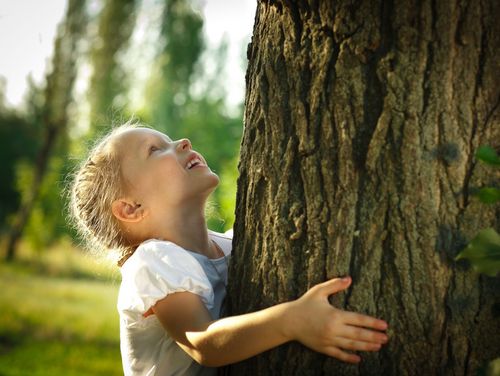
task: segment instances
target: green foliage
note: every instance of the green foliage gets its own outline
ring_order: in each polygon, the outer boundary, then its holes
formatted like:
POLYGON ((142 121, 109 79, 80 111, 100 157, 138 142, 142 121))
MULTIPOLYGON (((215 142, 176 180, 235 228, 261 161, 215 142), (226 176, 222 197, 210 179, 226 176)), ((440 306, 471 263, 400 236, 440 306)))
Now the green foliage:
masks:
POLYGON ((242 122, 240 116, 230 117, 224 114, 225 109, 224 104, 221 100, 212 100, 208 97, 195 100, 191 100, 186 106, 189 112, 183 119, 182 125, 178 127, 170 133, 171 137, 175 139, 186 137, 190 139, 195 149, 204 155, 210 166, 216 173, 220 173, 226 164, 231 162, 237 153, 242 130, 242 122))
POLYGON ((499 201, 500 201, 500 190, 496 188, 492 187, 484 187, 480 189, 473 195, 476 196, 482 203, 489 204, 494 204, 499 201))
MULTIPOLYGON (((481 146, 477 151, 475 157, 480 161, 490 166, 495 167, 500 167, 500 158, 497 154, 496 150, 489 146, 481 146)), ((473 194, 482 202, 486 204, 493 204, 500 201, 500 189, 493 187, 483 187, 473 194)))
POLYGON ((500 158, 497 153, 495 149, 489 146, 481 146, 477 151, 475 156, 479 160, 491 166, 499 167, 500 165, 500 158))
MULTIPOLYGON (((469 260, 474 270, 492 277, 497 275, 500 271, 500 235, 492 228, 487 228, 481 230, 469 244, 456 256, 455 260, 465 259, 469 260)), ((488 165, 497 167, 500 166, 500 160, 494 148, 487 146, 481 146, 476 153, 476 158, 488 165)), ((500 190, 492 187, 483 187, 474 195, 482 202, 488 204, 494 204, 500 200, 500 190)))
POLYGON ((500 235, 492 228, 488 228, 480 231, 472 241, 456 256, 456 260, 465 259, 469 260, 472 266, 477 272, 485 274, 489 276, 496 276, 500 271, 500 235))
POLYGON ((238 171, 237 165, 238 163, 238 157, 236 156, 228 163, 224 167, 220 175, 221 181, 219 188, 220 214, 224 223, 224 230, 227 230, 233 227, 235 216, 235 206, 237 185, 238 171))
MULTIPOLYGON (((0 103, 0 140, 1 144, 0 151, 0 174, 2 181, 0 185, 0 234, 7 226, 7 218, 15 212, 19 206, 21 198, 20 194, 16 186, 16 167, 19 163, 32 164, 35 162, 36 155, 41 143, 42 126, 40 120, 40 114, 42 105, 41 90, 30 81, 29 91, 27 99, 27 110, 23 112, 12 110, 0 103)), ((0 93, 0 97, 4 95, 0 93)))
MULTIPOLYGON (((61 199, 62 193, 62 188, 60 184, 60 178, 63 174, 63 161, 61 157, 53 157, 50 161, 38 194, 38 198, 35 203, 27 224, 24 230, 24 236, 32 248, 40 251, 54 242, 67 232, 64 216, 64 204, 61 199)), ((21 162, 17 165, 16 172, 16 186, 23 200, 29 195, 33 182, 33 178, 34 168, 32 164, 21 162)))
POLYGON ((35 154, 38 148, 39 142, 39 128, 20 115, 15 113, 5 113, 0 115, 0 140, 3 141, 0 150, 0 174, 2 181, 0 185, 0 229, 5 227, 7 217, 13 213, 18 207, 20 203, 20 196, 15 185, 15 166, 22 161, 26 164, 32 164, 35 158, 35 154))

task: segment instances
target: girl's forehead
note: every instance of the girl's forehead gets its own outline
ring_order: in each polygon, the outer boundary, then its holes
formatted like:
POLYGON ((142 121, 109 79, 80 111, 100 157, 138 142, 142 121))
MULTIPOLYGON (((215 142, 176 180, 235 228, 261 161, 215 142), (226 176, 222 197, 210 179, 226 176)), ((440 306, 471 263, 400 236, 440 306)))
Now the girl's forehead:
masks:
POLYGON ((118 140, 128 144, 130 142, 136 142, 140 143, 146 140, 151 139, 159 139, 171 142, 173 141, 166 135, 156 130, 148 128, 135 128, 126 130, 118 135, 118 140))

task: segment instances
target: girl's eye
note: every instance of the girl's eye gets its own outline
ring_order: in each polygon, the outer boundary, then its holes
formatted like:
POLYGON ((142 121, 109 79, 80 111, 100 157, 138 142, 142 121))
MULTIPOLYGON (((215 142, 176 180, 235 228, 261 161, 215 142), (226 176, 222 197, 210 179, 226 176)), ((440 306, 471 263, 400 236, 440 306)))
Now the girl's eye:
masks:
POLYGON ((157 146, 153 145, 151 147, 150 145, 149 154, 151 154, 156 151, 160 150, 157 146))

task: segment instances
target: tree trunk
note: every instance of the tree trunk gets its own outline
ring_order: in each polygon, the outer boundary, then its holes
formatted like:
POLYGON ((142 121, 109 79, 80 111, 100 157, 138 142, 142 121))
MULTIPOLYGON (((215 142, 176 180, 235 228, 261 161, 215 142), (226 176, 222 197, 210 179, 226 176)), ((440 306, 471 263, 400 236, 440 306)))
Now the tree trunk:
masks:
POLYGON ((91 61, 93 70, 89 85, 90 125, 89 139, 109 129, 111 124, 121 122, 124 116, 123 109, 126 103, 126 97, 119 95, 125 93, 128 85, 120 59, 119 54, 123 52, 127 46, 134 30, 139 0, 105 0, 98 19, 97 36, 92 42, 91 61))
POLYGON ((5 259, 10 262, 14 260, 18 244, 33 208, 37 198, 43 178, 45 175, 50 155, 55 144, 59 131, 58 127, 51 127, 44 130, 45 138, 41 149, 37 156, 36 163, 34 167, 34 174, 33 183, 30 187, 27 197, 21 204, 15 215, 13 224, 9 231, 5 259))
POLYGON ((230 367, 233 375, 473 375, 487 361, 500 356, 500 280, 473 273, 467 263, 455 262, 454 257, 481 227, 499 227, 499 207, 482 205, 470 192, 499 178, 495 171, 475 162, 474 153, 480 145, 500 146, 500 22, 500 3, 496 0, 470 1, 374 1, 338 2, 323 0, 259 1, 252 42, 248 49, 247 96, 238 188, 233 259, 230 274, 229 310, 232 314, 248 312, 299 297, 309 286, 335 276, 352 275, 354 284, 347 292, 333 296, 332 303, 337 307, 383 318, 390 324, 390 342, 379 353, 362 353, 363 362, 354 367, 316 353, 292 343, 230 367))

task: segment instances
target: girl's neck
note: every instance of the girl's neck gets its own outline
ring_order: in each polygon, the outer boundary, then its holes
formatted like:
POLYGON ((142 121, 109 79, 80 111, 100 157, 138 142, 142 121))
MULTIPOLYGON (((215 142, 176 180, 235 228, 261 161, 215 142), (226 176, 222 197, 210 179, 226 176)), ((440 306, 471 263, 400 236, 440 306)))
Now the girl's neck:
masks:
POLYGON ((170 211, 160 230, 163 235, 161 238, 172 242, 180 246, 185 249, 205 255, 210 258, 216 257, 215 249, 208 235, 208 230, 204 213, 204 209, 197 211, 188 211, 178 210, 170 211))
POLYGON ((182 220, 176 221, 172 225, 168 240, 169 240, 186 249, 209 256, 210 246, 206 222, 203 216, 200 218, 193 217, 189 218, 182 218, 182 220))

